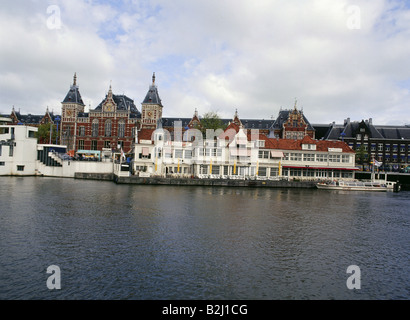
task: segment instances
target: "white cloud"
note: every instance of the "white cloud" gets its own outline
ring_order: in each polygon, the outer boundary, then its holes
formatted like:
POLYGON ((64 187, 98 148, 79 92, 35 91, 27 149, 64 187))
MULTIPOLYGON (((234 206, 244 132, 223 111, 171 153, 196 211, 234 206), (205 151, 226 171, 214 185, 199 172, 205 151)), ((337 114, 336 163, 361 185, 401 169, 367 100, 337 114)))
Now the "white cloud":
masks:
POLYGON ((314 0, 301 2, 294 0, 262 1, 252 2, 244 0, 213 1, 167 0, 108 2, 76 0, 56 2, 61 8, 62 29, 48 30, 46 24, 46 5, 33 0, 23 7, 14 2, 8 2, 1 14, 0 93, 3 98, 0 109, 4 113, 10 112, 12 105, 21 106, 23 112, 43 113, 47 104, 58 110, 72 80, 73 73, 77 72, 81 93, 86 103, 94 107, 103 99, 111 79, 114 92, 124 93, 134 99, 138 107, 144 97, 151 79, 152 72, 156 72, 158 89, 164 105, 164 116, 191 117, 196 107, 201 114, 209 110, 218 111, 222 117, 232 117, 236 107, 241 118, 269 118, 277 115, 280 107, 291 108, 296 98, 310 121, 314 123, 342 122, 347 117, 358 120, 372 117, 375 123, 410 123, 410 114, 408 110, 410 67, 405 62, 410 53, 410 11, 398 1, 343 1, 314 0), (360 29, 349 28, 358 18, 360 29))

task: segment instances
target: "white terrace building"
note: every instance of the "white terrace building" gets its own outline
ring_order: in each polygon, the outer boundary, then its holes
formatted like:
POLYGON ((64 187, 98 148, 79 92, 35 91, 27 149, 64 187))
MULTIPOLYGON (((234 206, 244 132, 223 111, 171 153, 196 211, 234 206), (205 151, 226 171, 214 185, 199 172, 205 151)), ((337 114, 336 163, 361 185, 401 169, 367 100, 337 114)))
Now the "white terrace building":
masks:
POLYGON ((189 129, 179 136, 175 134, 172 140, 171 135, 166 129, 143 129, 138 132, 134 149, 133 173, 142 176, 163 176, 171 174, 178 177, 222 178, 239 179, 298 179, 302 180, 323 179, 348 179, 354 177, 355 165, 355 153, 346 143, 339 141, 318 141, 307 136, 301 140, 269 138, 255 130, 246 130, 232 122, 225 131, 216 132, 212 135, 203 138, 199 131, 194 129, 189 129))

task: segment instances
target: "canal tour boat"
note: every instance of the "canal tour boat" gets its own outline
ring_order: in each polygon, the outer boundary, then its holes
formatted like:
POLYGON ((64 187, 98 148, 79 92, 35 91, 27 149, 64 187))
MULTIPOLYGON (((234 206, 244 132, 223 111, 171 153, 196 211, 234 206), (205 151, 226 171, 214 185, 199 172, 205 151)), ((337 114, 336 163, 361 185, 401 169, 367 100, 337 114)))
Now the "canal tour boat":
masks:
POLYGON ((336 190, 359 191, 400 191, 400 186, 395 182, 382 180, 378 181, 377 180, 367 181, 344 181, 334 181, 330 182, 318 183, 316 185, 318 189, 336 190))

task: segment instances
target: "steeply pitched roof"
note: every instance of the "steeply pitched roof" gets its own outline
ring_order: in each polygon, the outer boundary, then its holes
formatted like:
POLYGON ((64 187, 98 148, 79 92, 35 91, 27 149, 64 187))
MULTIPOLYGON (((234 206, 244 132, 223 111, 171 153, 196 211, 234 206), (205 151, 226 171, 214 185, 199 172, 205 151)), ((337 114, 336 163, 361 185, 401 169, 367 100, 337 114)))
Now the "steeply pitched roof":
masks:
POLYGON ((155 84, 155 74, 154 72, 152 79, 152 84, 151 84, 147 93, 142 103, 145 104, 154 104, 163 106, 161 100, 159 96, 157 87, 155 84))
MULTIPOLYGON (((135 113, 140 116, 140 113, 136 106, 135 107, 134 101, 130 98, 124 95, 118 95, 112 94, 112 97, 117 107, 117 110, 125 111, 129 110, 131 113, 135 113)), ((106 95, 105 100, 104 98, 101 102, 94 110, 99 111, 97 110, 102 110, 102 106, 105 101, 106 100, 108 95, 106 95)))
POLYGON ((62 103, 77 103, 83 105, 84 105, 81 95, 79 91, 79 88, 76 83, 76 74, 74 74, 73 86, 72 84, 67 94, 62 103))

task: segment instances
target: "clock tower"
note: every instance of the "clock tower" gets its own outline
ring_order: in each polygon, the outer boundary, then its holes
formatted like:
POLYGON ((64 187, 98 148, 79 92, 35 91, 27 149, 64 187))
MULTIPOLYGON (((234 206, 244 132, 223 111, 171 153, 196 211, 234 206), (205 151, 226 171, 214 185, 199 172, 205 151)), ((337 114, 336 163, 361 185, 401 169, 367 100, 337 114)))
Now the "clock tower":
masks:
POLYGON ((155 73, 153 73, 152 80, 152 84, 151 84, 144 100, 142 103, 142 108, 141 123, 142 127, 156 129, 158 121, 162 118, 162 110, 163 108, 161 100, 159 96, 157 87, 155 84, 155 73))
POLYGON ((85 106, 81 97, 77 83, 77 77, 75 72, 73 80, 73 84, 69 87, 71 88, 62 102, 62 119, 61 123, 60 140, 62 144, 67 145, 68 150, 74 150, 76 143, 76 137, 77 123, 78 113, 83 113, 85 106))

